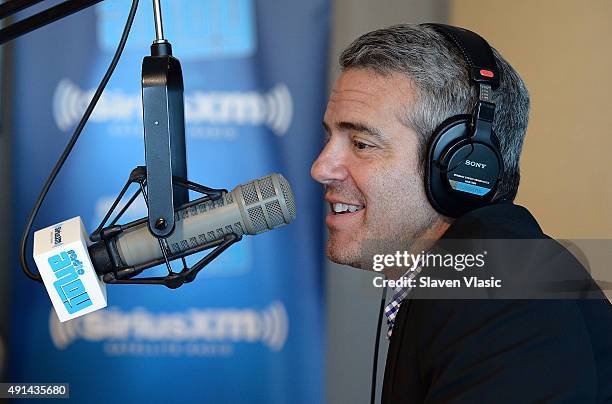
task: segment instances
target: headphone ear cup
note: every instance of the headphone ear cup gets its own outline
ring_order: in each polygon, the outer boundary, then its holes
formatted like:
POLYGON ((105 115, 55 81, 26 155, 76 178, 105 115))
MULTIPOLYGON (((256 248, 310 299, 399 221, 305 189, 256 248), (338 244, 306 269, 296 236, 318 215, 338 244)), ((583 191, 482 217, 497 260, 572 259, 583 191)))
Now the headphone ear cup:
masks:
POLYGON ((426 194, 433 208, 440 213, 444 215, 453 217, 447 209, 448 201, 441 175, 441 160, 445 151, 462 139, 466 139, 469 135, 469 126, 471 115, 456 115, 447 119, 438 126, 434 131, 428 143, 426 155, 426 163, 424 180, 426 194))
POLYGON ((471 115, 457 115, 446 120, 435 130, 428 145, 425 175, 425 188, 427 196, 434 209, 446 216, 453 217, 458 217, 469 211, 487 205, 491 201, 503 169, 501 158, 494 145, 471 141, 471 115))

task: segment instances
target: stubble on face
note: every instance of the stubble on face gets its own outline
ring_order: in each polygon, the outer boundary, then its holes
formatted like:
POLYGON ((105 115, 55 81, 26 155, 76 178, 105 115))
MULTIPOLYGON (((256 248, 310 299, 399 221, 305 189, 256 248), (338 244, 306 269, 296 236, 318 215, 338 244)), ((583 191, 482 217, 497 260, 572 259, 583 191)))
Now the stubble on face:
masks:
MULTIPOLYGON (((355 232, 345 232, 340 229, 330 229, 326 249, 326 254, 330 260, 336 263, 364 269, 371 269, 371 257, 375 254, 392 254, 398 251, 414 251, 426 248, 431 243, 418 241, 425 237, 435 237, 430 231, 439 221, 439 215, 428 206, 423 206, 423 198, 427 197, 419 190, 422 186, 419 176, 408 173, 404 176, 391 170, 382 170, 373 174, 370 186, 379 191, 374 195, 366 200, 369 207, 365 209, 363 225, 355 232)), ((357 195, 357 189, 339 184, 325 187, 335 194, 350 196, 357 195)))
MULTIPOLYGON (((430 205, 425 194, 421 170, 419 168, 419 145, 417 134, 403 123, 399 114, 405 112, 406 102, 410 102, 410 95, 414 93, 407 78, 399 73, 383 76, 370 70, 352 69, 343 73, 333 90, 325 116, 326 125, 331 129, 331 142, 334 136, 351 136, 341 131, 334 131, 334 125, 340 122, 358 121, 379 129, 388 135, 389 142, 383 147, 375 148, 367 154, 339 150, 337 154, 347 174, 335 181, 322 181, 322 175, 312 175, 319 181, 325 184, 326 194, 350 201, 361 201, 365 206, 360 225, 330 227, 326 251, 328 257, 334 262, 369 270, 370 261, 367 257, 373 252, 383 253, 401 250, 410 250, 415 239, 423 235, 438 222, 440 217, 430 205)), ((319 164, 336 164, 325 156, 319 164)), ((326 171, 313 169, 314 174, 326 171)), ((341 147, 334 143, 331 147, 341 147)))

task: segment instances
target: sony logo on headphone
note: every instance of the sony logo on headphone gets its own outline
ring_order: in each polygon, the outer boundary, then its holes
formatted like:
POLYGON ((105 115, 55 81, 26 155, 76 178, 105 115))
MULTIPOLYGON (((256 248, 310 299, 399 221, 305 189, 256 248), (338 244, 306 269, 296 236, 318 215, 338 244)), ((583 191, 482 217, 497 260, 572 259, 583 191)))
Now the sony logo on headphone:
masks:
POLYGON ((481 168, 485 168, 486 166, 486 164, 481 163, 468 160, 465 160, 465 164, 474 167, 481 168))

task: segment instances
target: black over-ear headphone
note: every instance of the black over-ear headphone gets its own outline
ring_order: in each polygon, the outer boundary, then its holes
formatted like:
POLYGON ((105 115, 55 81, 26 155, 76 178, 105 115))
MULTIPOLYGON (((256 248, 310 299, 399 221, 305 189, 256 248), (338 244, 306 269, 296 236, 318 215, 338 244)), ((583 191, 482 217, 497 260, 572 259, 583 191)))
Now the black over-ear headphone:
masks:
POLYGON ((491 47, 484 39, 475 33, 461 28, 440 24, 422 24, 433 28, 458 48, 468 66, 470 80, 478 87, 478 100, 471 114, 453 116, 447 119, 436 128, 428 144, 425 174, 425 189, 430 202, 437 211, 446 216, 458 217, 467 212, 486 205, 490 203, 504 172, 503 161, 500 151, 499 141, 492 128, 495 111, 495 105, 492 100, 492 91, 500 86, 500 76, 491 47))

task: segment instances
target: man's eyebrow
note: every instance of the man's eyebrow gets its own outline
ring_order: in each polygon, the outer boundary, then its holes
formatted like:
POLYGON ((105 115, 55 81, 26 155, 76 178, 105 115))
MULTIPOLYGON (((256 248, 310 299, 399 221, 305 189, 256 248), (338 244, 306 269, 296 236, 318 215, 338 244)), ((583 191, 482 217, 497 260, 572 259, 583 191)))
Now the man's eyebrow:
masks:
POLYGON ((388 142, 388 136, 378 129, 359 122, 349 122, 343 121, 336 124, 339 129, 350 130, 367 134, 375 138, 380 142, 384 143, 388 142))
MULTIPOLYGON (((338 129, 355 131, 365 133, 373 137, 383 144, 388 143, 389 139, 383 132, 376 128, 371 127, 365 124, 356 122, 341 121, 335 125, 338 129)), ((327 136, 330 136, 332 131, 328 124, 324 121, 322 121, 322 125, 325 131, 327 136)))

